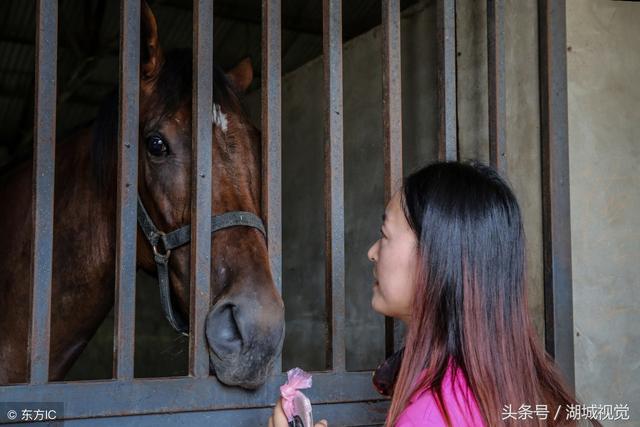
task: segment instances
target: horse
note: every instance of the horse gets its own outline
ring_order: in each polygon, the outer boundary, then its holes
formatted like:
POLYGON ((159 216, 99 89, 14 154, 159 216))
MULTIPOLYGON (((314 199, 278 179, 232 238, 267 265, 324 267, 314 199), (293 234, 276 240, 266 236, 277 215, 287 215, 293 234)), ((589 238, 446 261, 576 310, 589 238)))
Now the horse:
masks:
MULTIPOLYGON (((93 124, 79 130, 56 146, 55 159, 53 254, 49 381, 61 381, 114 304, 118 125, 117 98, 112 96, 101 108, 93 124)), ((211 299, 205 325, 210 371, 224 384, 253 390, 263 384, 281 350, 284 337, 284 305, 272 277, 265 237, 259 226, 231 226, 211 235, 211 299)), ((190 224, 192 160, 192 51, 164 52, 159 43, 157 22, 150 7, 142 1, 138 172, 138 198, 148 219, 159 231, 175 230, 190 224)), ((0 384, 28 382, 28 344, 31 294, 30 277, 32 242, 32 162, 24 162, 11 169, 0 189, 0 234, 3 238, 0 274, 0 384)), ((214 112, 212 158, 212 216, 240 210, 256 217, 261 215, 261 158, 260 133, 249 121, 240 104, 240 98, 254 78, 250 60, 243 60, 226 73, 214 65, 214 112)), ((187 316, 189 308, 190 246, 187 242, 173 249, 168 263, 169 301, 176 301, 175 313, 166 313, 168 317, 187 316)), ((146 232, 140 223, 137 233, 136 267, 154 275, 160 271, 146 232)))

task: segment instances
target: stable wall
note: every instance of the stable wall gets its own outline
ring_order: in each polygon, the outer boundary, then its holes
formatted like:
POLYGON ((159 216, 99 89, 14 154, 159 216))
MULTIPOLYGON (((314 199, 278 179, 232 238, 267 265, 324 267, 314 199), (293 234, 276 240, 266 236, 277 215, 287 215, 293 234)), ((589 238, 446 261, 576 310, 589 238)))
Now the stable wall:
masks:
MULTIPOLYGON (((569 131, 576 388, 580 399, 587 404, 629 404, 632 424, 638 420, 640 377, 640 278, 640 143, 640 86, 633 82, 640 68, 640 4, 629 2, 589 1, 567 1, 569 131)), ((325 366, 324 341, 324 227, 322 193, 323 128, 322 57, 285 76, 283 82, 283 282, 287 311, 287 336, 283 365, 319 369, 325 366)), ((365 250, 376 239, 383 205, 383 189, 380 27, 344 45, 344 122, 347 325, 347 360, 349 369, 373 368, 383 357, 382 318, 370 309, 371 268, 365 250)), ((507 175, 522 208, 527 239, 527 271, 529 306, 541 340, 544 332, 540 131, 539 108, 538 19, 536 2, 506 1, 506 30, 507 175)), ((407 172, 436 158, 435 3, 426 1, 402 14, 402 50, 404 165, 407 172)), ((488 162, 486 33, 485 2, 457 1, 457 34, 459 142, 462 159, 476 158, 488 162)), ((255 92, 246 99, 254 118, 259 122, 260 92, 255 92)))
POLYGON ((631 420, 613 422, 608 425, 640 425, 640 113, 640 85, 636 82, 640 71, 640 4, 626 1, 567 1, 567 48, 572 250, 576 387, 587 403, 629 404, 631 420))
MULTIPOLYGON (((282 85, 283 203, 283 293, 286 308, 287 330, 283 360, 285 369, 295 366, 311 369, 324 369, 326 337, 324 275, 323 154, 323 107, 322 56, 284 76, 282 85)), ((347 367, 354 370, 371 369, 384 359, 384 318, 370 309, 372 269, 366 255, 369 246, 378 238, 383 210, 383 162, 381 28, 377 28, 345 44, 343 50, 344 88, 344 141, 347 367)), ((507 140, 508 179, 516 192, 522 207, 527 237, 528 286, 529 304, 536 327, 541 336, 543 331, 540 165, 537 70, 537 17, 535 4, 513 6, 507 1, 507 140)), ((437 158, 436 35, 435 1, 423 1, 402 13, 403 160, 406 174, 437 158)), ((482 2, 458 1, 458 39, 460 156, 464 159, 476 158, 488 162, 486 45, 485 12, 482 2)), ((260 122, 260 91, 247 95, 246 105, 256 123, 260 122)))

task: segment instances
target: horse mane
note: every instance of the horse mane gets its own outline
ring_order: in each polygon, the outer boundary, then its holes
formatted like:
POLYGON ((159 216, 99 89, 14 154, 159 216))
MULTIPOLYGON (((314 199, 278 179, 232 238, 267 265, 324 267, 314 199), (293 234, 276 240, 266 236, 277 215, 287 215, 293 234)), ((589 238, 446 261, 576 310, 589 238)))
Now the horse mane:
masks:
MULTIPOLYGON (((92 127, 92 140, 90 150, 90 161, 94 180, 98 190, 106 193, 115 199, 117 176, 118 110, 118 89, 116 88, 102 103, 92 127)), ((165 57, 165 61, 159 73, 152 98, 152 102, 158 114, 158 120, 174 113, 186 102, 192 98, 193 69, 192 64, 192 51, 184 49, 179 49, 168 52, 165 57)), ((229 111, 244 115, 238 95, 220 67, 213 65, 213 95, 214 103, 229 111)))

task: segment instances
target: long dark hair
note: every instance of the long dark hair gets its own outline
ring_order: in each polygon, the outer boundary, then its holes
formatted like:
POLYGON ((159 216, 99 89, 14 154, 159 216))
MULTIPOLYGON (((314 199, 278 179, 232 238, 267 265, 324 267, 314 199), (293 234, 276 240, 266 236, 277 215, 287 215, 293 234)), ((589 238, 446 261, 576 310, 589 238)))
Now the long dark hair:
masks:
POLYGON ((408 329, 404 353, 394 391, 386 425, 393 426, 415 390, 430 388, 442 414, 450 425, 450 418, 442 398, 442 384, 449 362, 463 374, 476 399, 486 426, 505 426, 572 425, 565 419, 565 412, 553 421, 557 408, 577 403, 551 358, 544 352, 529 315, 526 294, 525 237, 520 210, 513 192, 495 170, 479 163, 437 162, 422 168, 405 179, 401 195, 402 205, 407 220, 419 241, 417 281, 411 323, 408 329), (536 405, 546 405, 549 412, 547 421, 535 416, 527 420, 502 419, 505 405, 510 405, 514 413, 524 404, 535 410, 536 405), (417 384, 422 371, 427 375, 417 384))

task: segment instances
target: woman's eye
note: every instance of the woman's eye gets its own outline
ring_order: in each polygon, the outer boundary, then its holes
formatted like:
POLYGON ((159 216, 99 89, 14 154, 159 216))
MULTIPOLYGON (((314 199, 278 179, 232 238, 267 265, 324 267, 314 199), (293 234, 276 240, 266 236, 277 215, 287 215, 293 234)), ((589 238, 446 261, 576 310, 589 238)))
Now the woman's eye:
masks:
POLYGON ((156 156, 166 156, 169 151, 168 146, 164 140, 160 136, 154 135, 147 138, 146 142, 147 150, 151 155, 156 156))
POLYGON ((380 234, 381 238, 386 238, 386 237, 383 231, 382 230, 381 228, 380 230, 380 234))

